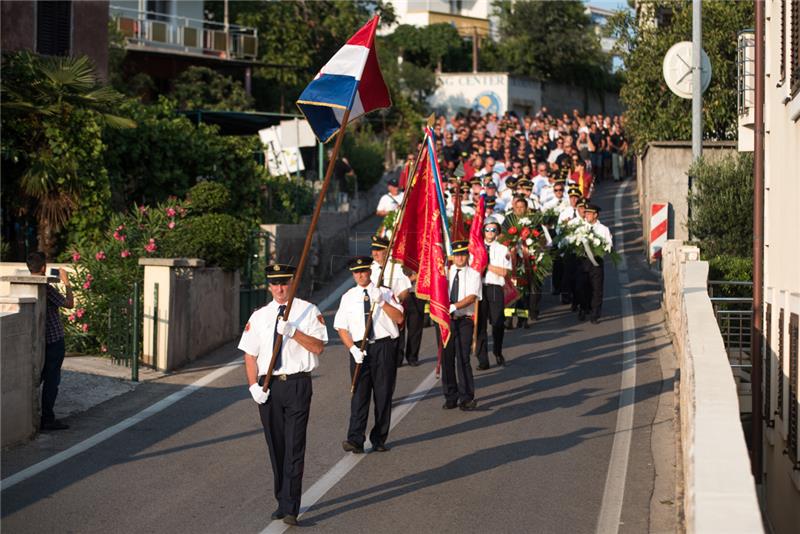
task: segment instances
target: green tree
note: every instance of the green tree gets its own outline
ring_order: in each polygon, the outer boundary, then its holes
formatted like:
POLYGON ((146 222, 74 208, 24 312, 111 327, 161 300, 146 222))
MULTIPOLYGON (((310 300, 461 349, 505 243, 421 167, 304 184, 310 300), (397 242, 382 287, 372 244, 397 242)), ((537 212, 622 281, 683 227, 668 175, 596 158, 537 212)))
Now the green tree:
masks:
MULTIPOLYGON (((692 33, 692 4, 687 0, 660 0, 649 4, 637 14, 623 10, 609 20, 608 33, 617 40, 617 51, 625 65, 625 79, 621 91, 621 97, 626 107, 626 127, 634 140, 634 149, 639 152, 652 140, 687 140, 691 138, 691 100, 678 97, 671 92, 663 79, 662 66, 664 56, 670 47, 679 41, 690 41, 692 33), (656 26, 651 19, 657 15, 662 22, 656 26)), ((752 2, 733 2, 722 0, 704 0, 703 5, 703 48, 708 54, 712 67, 712 77, 709 87, 703 96, 704 138, 714 140, 732 140, 737 136, 736 72, 737 32, 754 24, 752 2)))
POLYGON ((610 86, 610 58, 602 52, 598 35, 594 31, 589 17, 585 12, 585 4, 577 0, 540 2, 529 0, 497 0, 493 4, 495 14, 499 21, 500 40, 497 44, 486 42, 484 63, 495 63, 488 66, 493 70, 501 70, 546 81, 550 80, 600 89, 610 86))
POLYGON ((207 67, 192 66, 180 74, 176 80, 170 96, 178 102, 181 109, 200 109, 241 111, 252 109, 253 99, 247 95, 242 84, 207 67))
POLYGON ((105 210, 109 193, 108 177, 102 164, 105 147, 100 138, 105 125, 121 130, 135 127, 135 122, 109 111, 124 101, 124 97, 109 87, 98 84, 93 66, 87 57, 37 57, 25 51, 4 56, 2 66, 2 120, 3 136, 2 153, 4 181, 3 196, 4 211, 25 217, 34 215, 38 231, 38 247, 50 257, 54 254, 59 230, 70 222, 76 232, 89 235, 107 215, 105 210), (74 213, 79 217, 71 222, 74 213))

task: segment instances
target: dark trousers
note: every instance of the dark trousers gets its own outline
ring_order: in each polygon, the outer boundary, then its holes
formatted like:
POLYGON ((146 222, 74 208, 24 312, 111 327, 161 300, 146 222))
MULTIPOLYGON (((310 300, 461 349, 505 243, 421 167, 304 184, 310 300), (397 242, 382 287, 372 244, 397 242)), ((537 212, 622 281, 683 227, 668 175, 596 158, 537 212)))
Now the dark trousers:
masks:
POLYGON ((594 176, 597 181, 601 181, 604 177, 603 160, 602 152, 599 151, 590 153, 590 159, 592 167, 592 172, 594 176))
POLYGON ((405 326, 405 336, 404 350, 400 350, 403 345, 403 338, 401 333, 400 340, 400 344, 398 348, 398 365, 402 364, 404 358, 409 362, 418 362, 423 330, 425 301, 416 297, 415 293, 410 292, 403 303, 404 308, 405 326))
POLYGON ((502 347, 505 327, 504 322, 504 301, 503 288, 498 285, 483 285, 483 297, 480 302, 479 309, 476 355, 480 366, 488 366, 488 347, 487 322, 492 325, 493 353, 497 356, 502 356, 502 347))
POLYGON ((529 318, 533 319, 539 315, 539 310, 542 293, 541 283, 533 277, 529 277, 529 287, 528 304, 529 318))
POLYGON ((466 317, 451 319, 451 336, 447 346, 443 347, 442 362, 442 379, 443 393, 446 401, 464 403, 474 399, 474 381, 470 361, 471 344, 473 335, 473 321, 466 317))
MULTIPOLYGON (((354 393, 351 398, 351 412, 348 431, 347 440, 360 447, 364 446, 370 399, 371 395, 374 402, 374 426, 370 433, 370 440, 373 446, 385 444, 389 431, 391 417, 392 399, 397 372, 395 351, 397 346, 396 340, 386 338, 367 345, 367 354, 360 369, 359 376, 354 393)), ((355 369, 355 362, 349 357, 350 364, 351 380, 355 369)))
POLYGON ((563 261, 563 274, 561 284, 561 293, 568 295, 575 299, 577 276, 577 272, 578 260, 576 256, 572 254, 565 254, 563 261))
POLYGON ((552 278, 553 290, 553 294, 556 295, 562 292, 562 286, 564 274, 564 259, 558 254, 554 259, 553 263, 552 278))
POLYGON ((273 474, 275 497, 278 503, 278 510, 285 514, 298 515, 301 501, 307 426, 309 417, 312 393, 312 382, 310 377, 303 377, 284 381, 275 379, 271 380, 269 400, 259 406, 259 412, 268 448, 273 474))
POLYGON ((45 358, 39 381, 42 385, 41 410, 41 420, 49 423, 55 419, 54 408, 61 376, 61 370, 65 353, 65 343, 63 337, 59 340, 51 343, 47 343, 45 347, 45 358))
POLYGON ((588 259, 583 258, 580 260, 579 275, 579 280, 577 289, 578 301, 581 310, 595 318, 599 318, 601 311, 603 296, 604 272, 604 263, 602 258, 596 258, 597 266, 592 265, 588 259))

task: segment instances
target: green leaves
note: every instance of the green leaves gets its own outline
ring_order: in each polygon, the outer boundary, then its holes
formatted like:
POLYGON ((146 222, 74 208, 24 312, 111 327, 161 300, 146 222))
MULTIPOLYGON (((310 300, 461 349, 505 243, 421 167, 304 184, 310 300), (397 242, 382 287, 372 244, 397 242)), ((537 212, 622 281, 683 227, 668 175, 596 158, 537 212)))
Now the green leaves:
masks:
POLYGON ((246 93, 242 84, 207 67, 192 66, 187 69, 177 78, 170 96, 177 100, 181 109, 200 109, 242 111, 251 109, 253 104, 252 99, 246 93))

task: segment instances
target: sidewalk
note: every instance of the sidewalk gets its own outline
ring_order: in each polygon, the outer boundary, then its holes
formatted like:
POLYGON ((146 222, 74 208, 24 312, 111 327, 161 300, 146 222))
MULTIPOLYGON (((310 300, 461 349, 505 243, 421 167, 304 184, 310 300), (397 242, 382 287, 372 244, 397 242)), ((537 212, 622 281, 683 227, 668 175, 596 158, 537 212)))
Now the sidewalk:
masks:
POLYGON ((131 369, 122 365, 114 364, 111 359, 97 356, 73 356, 64 359, 57 403, 55 407, 56 417, 63 418, 86 411, 110 399, 132 391, 143 382, 153 381, 162 378, 168 374, 144 367, 139 368, 139 382, 131 382, 131 369))

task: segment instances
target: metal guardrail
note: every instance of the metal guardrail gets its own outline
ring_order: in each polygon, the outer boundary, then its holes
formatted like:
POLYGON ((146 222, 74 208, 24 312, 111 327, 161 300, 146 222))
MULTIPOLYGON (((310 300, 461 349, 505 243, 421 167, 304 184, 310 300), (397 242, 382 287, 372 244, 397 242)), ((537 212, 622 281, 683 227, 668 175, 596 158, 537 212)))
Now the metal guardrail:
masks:
POLYGON ((135 9, 112 5, 109 9, 110 17, 115 21, 117 28, 125 37, 128 45, 132 47, 150 48, 215 57, 222 59, 256 60, 258 52, 258 36, 255 28, 198 19, 182 16, 135 9))
POLYGON ((752 296, 716 296, 715 293, 729 294, 733 293, 742 295, 748 293, 752 295, 752 281, 708 281, 708 291, 713 310, 732 369, 738 369, 749 375, 752 365, 750 350, 751 342, 753 315, 752 305, 753 301, 752 296))
POLYGON ((739 116, 747 115, 750 110, 754 107, 755 97, 755 39, 753 30, 744 30, 739 33, 737 40, 737 56, 736 60, 737 74, 737 110, 739 116))

